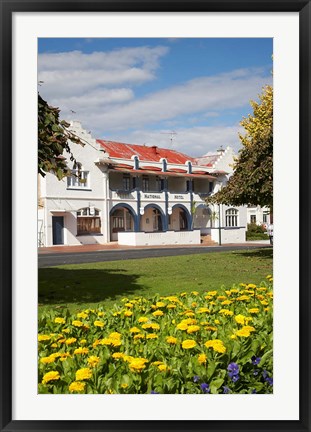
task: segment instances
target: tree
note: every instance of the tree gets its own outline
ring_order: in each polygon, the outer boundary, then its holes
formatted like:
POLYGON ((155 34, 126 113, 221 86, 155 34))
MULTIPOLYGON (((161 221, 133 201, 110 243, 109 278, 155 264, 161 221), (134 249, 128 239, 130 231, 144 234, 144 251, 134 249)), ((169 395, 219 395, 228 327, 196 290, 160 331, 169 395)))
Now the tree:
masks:
POLYGON ((74 143, 84 145, 79 137, 78 137, 68 129, 70 124, 63 120, 61 121, 59 117, 60 109, 51 106, 38 94, 38 173, 44 177, 47 172, 53 172, 59 180, 70 174, 70 169, 68 168, 66 159, 63 155, 64 150, 65 151, 70 154, 70 160, 75 162, 75 159, 68 143, 69 140, 74 143))
POLYGON ((238 134, 243 146, 238 155, 234 165, 234 172, 225 186, 213 196, 208 199, 208 202, 213 203, 232 205, 255 205, 266 206, 272 209, 273 203, 273 90, 271 86, 265 86, 259 98, 259 103, 252 101, 250 103, 253 109, 253 114, 243 119, 240 123, 246 131, 245 135, 238 134))

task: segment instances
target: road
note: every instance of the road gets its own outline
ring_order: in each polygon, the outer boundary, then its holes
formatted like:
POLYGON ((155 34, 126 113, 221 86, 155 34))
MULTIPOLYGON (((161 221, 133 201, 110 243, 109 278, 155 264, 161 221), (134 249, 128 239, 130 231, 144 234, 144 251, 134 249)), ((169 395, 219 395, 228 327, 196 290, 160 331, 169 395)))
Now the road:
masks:
POLYGON ((232 245, 230 246, 214 246, 181 247, 167 248, 163 247, 159 248, 134 249, 118 250, 108 250, 91 252, 59 253, 51 253, 39 254, 38 259, 38 266, 39 268, 70 264, 76 264, 98 262, 103 262, 121 260, 136 259, 171 256, 195 254, 202 254, 214 252, 219 252, 241 250, 247 250, 270 247, 269 245, 232 245))

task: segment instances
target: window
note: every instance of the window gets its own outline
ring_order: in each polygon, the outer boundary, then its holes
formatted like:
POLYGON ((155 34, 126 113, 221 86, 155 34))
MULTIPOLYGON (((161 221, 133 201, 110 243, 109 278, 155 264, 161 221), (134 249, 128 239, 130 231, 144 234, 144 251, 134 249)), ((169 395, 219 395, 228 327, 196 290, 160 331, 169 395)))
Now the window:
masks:
POLYGON ((209 182, 209 193, 213 192, 214 186, 214 182, 209 182))
POLYGON ((67 178, 67 187, 70 188, 88 188, 89 186, 89 172, 84 170, 83 169, 81 164, 79 163, 75 163, 72 170, 71 171, 71 176, 67 178))
POLYGON ((225 214, 226 220, 226 226, 229 227, 234 227, 238 226, 238 210, 233 208, 229 208, 231 209, 226 210, 225 214))
POLYGON ((99 210, 92 207, 88 207, 86 208, 82 208, 77 211, 77 235, 81 235, 96 234, 101 233, 101 223, 100 214, 99 210))
POLYGON ((256 215, 251 215, 250 218, 250 223, 256 223, 256 215))
POLYGON ((127 174, 123 175, 123 190, 128 191, 130 190, 130 175, 125 175, 127 174))
POLYGON ((149 190, 149 177, 147 176, 143 176, 142 181, 142 188, 143 192, 148 192, 149 190))
POLYGON ((156 209, 154 209, 153 212, 153 230, 156 231, 162 231, 162 222, 161 213, 156 209))
POLYGON ((268 214, 267 213, 263 213, 263 223, 267 223, 268 221, 268 214))
POLYGON ((162 191, 164 188, 163 180, 160 177, 156 176, 156 191, 162 191))

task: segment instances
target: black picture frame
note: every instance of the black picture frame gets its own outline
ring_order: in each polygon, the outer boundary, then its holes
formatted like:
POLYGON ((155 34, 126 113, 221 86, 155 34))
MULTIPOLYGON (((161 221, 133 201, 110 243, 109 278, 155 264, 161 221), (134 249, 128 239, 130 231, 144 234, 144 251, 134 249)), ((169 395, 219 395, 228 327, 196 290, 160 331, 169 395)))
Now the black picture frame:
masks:
MULTIPOLYGON (((0 128, 1 132, 0 152, 1 170, 1 227, 0 231, 1 249, 1 262, 0 266, 1 284, 0 296, 1 344, 0 353, 1 357, 0 388, 1 431, 83 431, 164 431, 168 430, 189 431, 271 431, 311 431, 310 422, 310 367, 311 363, 310 352, 310 268, 310 170, 311 166, 310 151, 310 133, 311 68, 310 41, 311 8, 310 1, 292 0, 211 0, 196 1, 172 0, 130 1, 124 0, 62 1, 22 0, 18 1, 0 0, 1 24, 1 116, 0 128), (95 12, 97 11, 128 12, 290 12, 299 12, 300 91, 300 116, 299 185, 300 213, 299 220, 299 273, 300 279, 299 302, 300 349, 299 358, 299 397, 300 415, 298 421, 220 421, 167 421, 163 420, 155 421, 18 421, 12 420, 12 318, 12 252, 12 179, 12 121, 12 16, 14 12, 95 12)), ((285 144, 284 151, 290 151, 289 144, 285 144)), ((296 180, 297 173, 290 173, 296 180)))

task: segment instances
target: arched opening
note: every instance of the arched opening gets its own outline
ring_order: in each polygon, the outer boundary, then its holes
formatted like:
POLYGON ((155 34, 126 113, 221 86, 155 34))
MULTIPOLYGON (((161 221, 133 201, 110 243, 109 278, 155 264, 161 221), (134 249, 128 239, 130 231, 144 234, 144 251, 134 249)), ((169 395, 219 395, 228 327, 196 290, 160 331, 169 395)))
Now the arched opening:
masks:
POLYGON ((191 221, 190 214, 187 208, 182 205, 177 205, 173 206, 172 211, 172 213, 169 218, 169 229, 172 230, 177 231, 181 231, 190 230, 191 228, 191 221))
POLYGON ((110 241, 118 241, 118 232, 130 231, 134 231, 135 221, 135 214, 133 210, 129 206, 123 205, 117 205, 111 210, 110 215, 110 241))
POLYGON ((193 217, 193 227, 202 229, 203 228, 208 228, 212 226, 212 216, 211 218, 212 213, 210 208, 207 205, 203 204, 199 204, 195 209, 195 211, 193 217))
POLYGON ((164 214, 162 210, 159 206, 151 204, 150 205, 145 206, 143 215, 141 215, 140 224, 140 230, 144 232, 161 232, 165 230, 165 218, 164 214))

